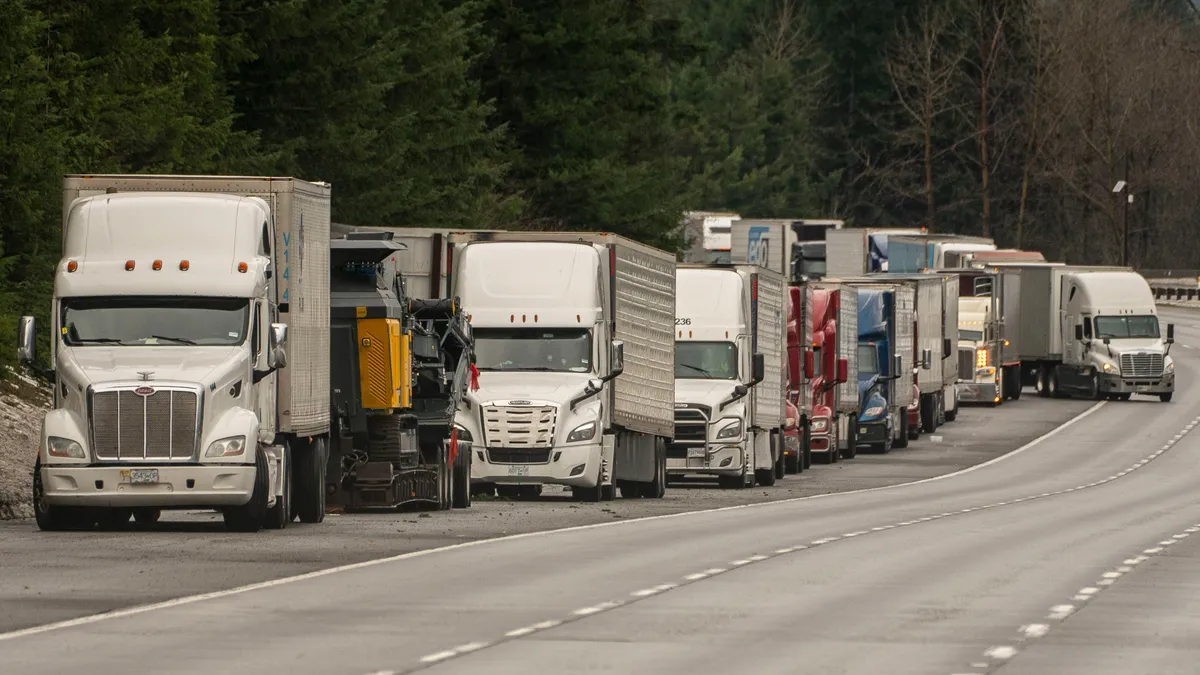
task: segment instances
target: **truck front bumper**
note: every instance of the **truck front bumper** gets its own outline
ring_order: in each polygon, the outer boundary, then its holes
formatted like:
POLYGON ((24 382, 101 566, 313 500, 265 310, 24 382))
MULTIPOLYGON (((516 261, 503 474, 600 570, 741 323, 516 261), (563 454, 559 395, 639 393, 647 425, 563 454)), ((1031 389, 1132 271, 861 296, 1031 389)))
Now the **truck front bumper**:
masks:
POLYGON ((587 488, 596 487, 602 455, 602 443, 582 443, 552 448, 549 451, 549 461, 534 463, 493 462, 490 451, 480 446, 474 446, 471 477, 473 483, 489 483, 503 485, 533 485, 548 484, 587 488))
POLYGON ((784 441, 784 453, 785 457, 800 457, 803 451, 802 444, 802 437, 798 434, 785 434, 783 435, 784 441))
POLYGON ((1154 395, 1174 392, 1174 373, 1167 373, 1159 378, 1132 378, 1128 379, 1113 375, 1101 375, 1099 379, 1099 389, 1102 394, 1143 394, 1154 395))
POLYGON ((667 469, 669 474, 679 475, 692 474, 738 476, 742 475, 744 465, 749 471, 753 471, 753 459, 746 456, 745 442, 729 444, 710 443, 706 452, 705 446, 692 446, 686 448, 684 457, 672 456, 674 452, 668 452, 667 469))
POLYGON ((814 453, 823 453, 836 452, 837 448, 833 447, 831 434, 826 432, 820 433, 810 433, 810 451, 814 453))
POLYGON ((247 503, 253 494, 256 469, 254 465, 120 466, 89 467, 88 466, 42 466, 41 474, 45 503, 57 506, 113 507, 164 507, 168 508, 238 506, 247 503), (132 484, 130 475, 133 469, 157 469, 158 482, 145 484, 132 484))
POLYGON ((994 403, 999 395, 999 391, 995 382, 957 382, 959 403, 994 403))
POLYGON ((883 447, 887 442, 890 432, 886 420, 877 421, 865 423, 857 422, 857 444, 859 447, 866 446, 874 446, 883 447))

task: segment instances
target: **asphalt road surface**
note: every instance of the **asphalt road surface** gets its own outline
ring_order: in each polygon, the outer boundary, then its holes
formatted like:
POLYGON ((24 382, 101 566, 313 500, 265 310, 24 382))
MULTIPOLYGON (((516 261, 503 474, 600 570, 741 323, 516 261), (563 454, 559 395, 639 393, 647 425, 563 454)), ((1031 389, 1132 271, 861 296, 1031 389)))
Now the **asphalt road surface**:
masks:
POLYGON ((331 518, 329 524, 251 538, 218 533, 198 517, 161 532, 37 534, 24 522, 0 528, 4 557, 0 596, 9 633, 0 634, 0 664, 18 673, 92 672, 249 673, 267 669, 314 673, 765 673, 1195 672, 1198 605, 1194 534, 1200 534, 1200 494, 1195 489, 1200 387, 1189 386, 1200 369, 1200 314, 1163 311, 1177 326, 1176 358, 1180 389, 1170 405, 1151 399, 1100 403, 1047 401, 1028 396, 1015 405, 965 415, 944 430, 943 440, 885 457, 862 456, 843 467, 820 467, 794 480, 800 497, 710 511, 730 493, 678 490, 678 506, 615 502, 590 511, 562 503, 478 503, 478 513, 435 514, 398 525, 365 516, 331 518), (288 578, 297 568, 324 569, 373 533, 421 550, 288 578), (507 538, 485 539, 483 522, 503 511, 514 532, 520 525, 524 509, 539 525, 507 538), (1012 453, 984 450, 957 434, 977 434, 980 447, 1005 438, 1012 453), (857 483, 864 487, 922 478, 922 470, 935 477, 885 488, 836 492, 857 483), (1072 411, 1077 415, 1061 427, 1043 420, 1072 411), (242 588, 248 570, 256 570, 262 583, 242 588), (464 536, 448 548, 443 530, 464 536), (568 530, 544 531, 546 517, 568 530), (665 513, 637 519, 647 507, 665 513), (410 545, 421 538, 437 549, 410 545), (1032 445, 1021 439, 1048 433, 1032 445))

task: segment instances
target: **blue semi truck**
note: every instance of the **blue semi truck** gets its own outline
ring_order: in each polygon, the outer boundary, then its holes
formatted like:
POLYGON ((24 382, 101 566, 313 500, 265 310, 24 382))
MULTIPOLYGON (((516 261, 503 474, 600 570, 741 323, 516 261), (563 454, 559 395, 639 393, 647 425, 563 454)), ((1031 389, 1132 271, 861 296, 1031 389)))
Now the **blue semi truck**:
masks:
POLYGON ((860 402, 857 433, 858 446, 888 453, 892 447, 906 447, 909 439, 907 410, 912 401, 912 385, 914 345, 913 324, 915 295, 912 289, 900 284, 882 283, 877 280, 842 280, 838 282, 857 287, 859 307, 857 367, 860 402))

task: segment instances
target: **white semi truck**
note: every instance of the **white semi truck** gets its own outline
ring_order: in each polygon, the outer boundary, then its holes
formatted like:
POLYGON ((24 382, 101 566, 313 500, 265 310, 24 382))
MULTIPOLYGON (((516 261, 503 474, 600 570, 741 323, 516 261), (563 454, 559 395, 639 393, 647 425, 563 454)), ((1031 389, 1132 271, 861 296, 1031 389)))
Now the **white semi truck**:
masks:
POLYGON ((722 488, 740 489, 758 484, 769 486, 784 475, 782 427, 785 423, 784 373, 786 350, 785 318, 787 286, 782 275, 755 265, 712 266, 681 264, 677 267, 675 323, 675 435, 668 454, 668 472, 673 475, 715 475, 722 488))
POLYGON ((1022 368, 1032 372, 1039 395, 1053 397, 1074 396, 1083 398, 1128 400, 1133 394, 1156 396, 1163 402, 1171 401, 1175 385, 1174 363, 1168 353, 1174 340, 1174 324, 1168 324, 1163 337, 1152 291, 1144 278, 1128 268, 1026 263, 1011 266, 1020 271, 1021 310, 1019 331, 1022 351, 1022 368))
POLYGON ((672 254, 609 233, 502 233, 462 232, 449 235, 445 267, 451 275, 446 284, 461 301, 473 327, 480 387, 456 416, 460 436, 472 441, 475 453, 471 482, 483 490, 495 488, 521 496, 539 495, 543 483, 568 486, 581 501, 612 500, 619 486, 623 497, 662 498, 666 488, 666 443, 674 436, 674 342, 675 260, 672 254))
MULTIPOLYGON (((214 508, 222 511, 227 528, 238 531, 285 527, 297 514, 305 523, 322 521, 330 423, 329 352, 329 245, 330 185, 285 178, 199 176, 93 175, 64 178, 63 256, 55 272, 51 325, 50 373, 54 382, 54 405, 44 418, 34 476, 35 513, 39 527, 49 530, 92 526, 121 527, 132 518, 153 523, 165 508, 214 508)), ((36 331, 32 317, 21 318, 19 359, 33 363, 36 331)))

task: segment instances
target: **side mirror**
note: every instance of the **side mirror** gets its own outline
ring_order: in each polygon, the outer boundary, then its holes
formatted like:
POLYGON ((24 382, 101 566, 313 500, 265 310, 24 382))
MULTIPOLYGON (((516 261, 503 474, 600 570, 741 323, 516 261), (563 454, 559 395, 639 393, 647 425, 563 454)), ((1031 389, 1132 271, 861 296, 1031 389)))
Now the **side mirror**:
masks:
POLYGON ((1083 325, 1075 325, 1075 340, 1080 341, 1084 339, 1083 329, 1083 325))
POLYGON ((31 316, 22 316, 19 323, 18 338, 18 359, 20 363, 27 364, 33 364, 36 354, 36 327, 35 318, 31 316))
POLYGON ((731 400, 736 400, 742 398, 748 394, 749 390, 745 385, 739 384, 735 386, 733 392, 733 396, 731 400))
POLYGON ((813 351, 806 349, 804 353, 804 375, 805 379, 810 379, 814 376, 815 364, 815 355, 813 351))
POLYGON ((611 367, 609 373, 609 379, 615 378, 623 373, 624 365, 624 345, 623 341, 613 341, 612 345, 611 362, 611 367))
POLYGON ((752 386, 762 382, 765 377, 765 356, 761 353, 756 353, 753 355, 752 380, 749 384, 752 386))
POLYGON ((949 358, 953 353, 952 346, 952 342, 950 338, 943 338, 943 358, 949 358))
MULTIPOLYGON (((1167 336, 1166 343, 1170 344, 1174 343, 1174 324, 1167 324, 1167 336)), ((21 320, 24 321, 24 318, 21 320)), ((32 319, 29 320, 32 321, 32 319)))
POLYGON ((836 367, 836 379, 838 383, 846 383, 848 380, 848 359, 838 359, 836 367))
POLYGON ((932 350, 928 349, 924 349, 921 353, 921 368, 929 371, 932 367, 932 350))
POLYGON ((279 323, 270 323, 268 353, 268 367, 272 369, 278 369, 286 367, 288 362, 287 352, 288 330, 287 324, 279 323))
POLYGON ((603 388, 604 380, 600 378, 592 378, 588 380, 587 386, 590 391, 594 392, 599 391, 603 388))
POLYGON ((1103 338, 1103 342, 1106 346, 1111 344, 1111 338, 1107 337, 1103 338))

